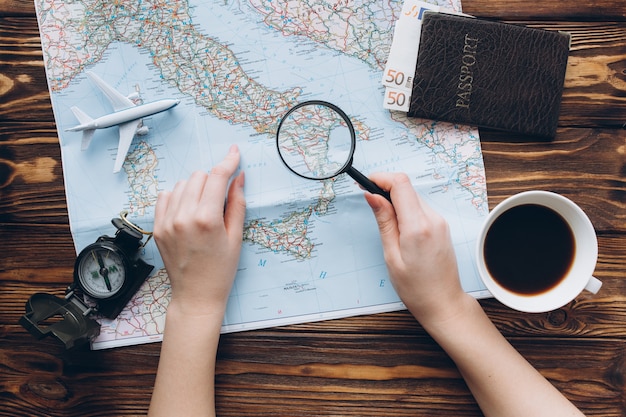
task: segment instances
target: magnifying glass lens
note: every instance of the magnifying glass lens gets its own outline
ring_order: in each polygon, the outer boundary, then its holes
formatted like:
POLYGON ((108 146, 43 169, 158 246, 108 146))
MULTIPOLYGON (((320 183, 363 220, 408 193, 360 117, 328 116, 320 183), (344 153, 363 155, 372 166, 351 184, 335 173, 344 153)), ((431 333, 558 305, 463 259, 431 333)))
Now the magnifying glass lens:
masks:
POLYGON ((326 180, 341 174, 346 173, 362 186, 367 191, 381 195, 391 201, 389 192, 383 190, 352 166, 352 162, 356 143, 356 136, 354 127, 347 115, 335 105, 322 101, 308 101, 299 104, 288 111, 280 122, 277 132, 277 146, 280 157, 287 167, 294 173, 304 178, 316 180, 326 180))
POLYGON ((341 173, 350 163, 354 151, 355 141, 352 127, 346 117, 327 104, 323 104, 312 102, 294 107, 285 115, 279 127, 277 135, 277 143, 280 156, 289 169, 302 177, 319 180, 331 178, 341 173))

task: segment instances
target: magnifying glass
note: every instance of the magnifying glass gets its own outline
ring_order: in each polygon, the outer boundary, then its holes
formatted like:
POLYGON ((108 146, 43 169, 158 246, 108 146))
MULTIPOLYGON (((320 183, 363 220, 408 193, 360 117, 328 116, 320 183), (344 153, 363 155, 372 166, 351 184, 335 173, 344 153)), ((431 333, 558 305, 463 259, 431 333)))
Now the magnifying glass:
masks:
POLYGON ((382 189, 352 166, 356 143, 356 135, 354 127, 349 118, 341 109, 334 105, 324 101, 314 100, 300 103, 289 110, 283 117, 278 127, 277 134, 277 146, 280 157, 289 170, 301 177, 314 180, 326 180, 337 176, 345 172, 366 190, 372 193, 381 195, 391 202, 390 193, 382 189))

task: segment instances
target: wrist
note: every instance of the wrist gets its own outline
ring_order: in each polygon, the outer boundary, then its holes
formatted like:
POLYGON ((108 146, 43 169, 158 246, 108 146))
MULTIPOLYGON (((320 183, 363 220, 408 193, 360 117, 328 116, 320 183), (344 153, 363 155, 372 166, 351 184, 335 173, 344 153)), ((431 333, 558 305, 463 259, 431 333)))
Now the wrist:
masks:
POLYGON ((458 300, 458 305, 448 313, 427 319, 422 322, 423 327, 429 334, 450 356, 456 362, 458 366, 473 355, 485 354, 485 346, 500 346, 504 339, 488 317, 476 299, 466 293, 464 298, 458 300))
POLYGON ((166 316, 167 322, 184 323, 203 323, 205 328, 221 328, 225 311, 225 306, 208 303, 203 303, 202 306, 194 306, 193 303, 188 303, 180 302, 176 299, 172 298, 168 306, 166 316))
POLYGON ((478 314, 484 314, 483 310, 475 298, 462 291, 458 296, 448 300, 440 300, 437 304, 430 308, 422 311, 411 312, 428 333, 434 336, 438 333, 447 332, 467 320, 471 320, 478 314))
POLYGON ((171 297, 168 308, 168 313, 170 308, 188 316, 207 316, 224 315, 228 301, 229 289, 225 289, 213 286, 206 288, 195 285, 190 285, 185 282, 178 283, 183 280, 177 280, 177 286, 172 285, 171 297))

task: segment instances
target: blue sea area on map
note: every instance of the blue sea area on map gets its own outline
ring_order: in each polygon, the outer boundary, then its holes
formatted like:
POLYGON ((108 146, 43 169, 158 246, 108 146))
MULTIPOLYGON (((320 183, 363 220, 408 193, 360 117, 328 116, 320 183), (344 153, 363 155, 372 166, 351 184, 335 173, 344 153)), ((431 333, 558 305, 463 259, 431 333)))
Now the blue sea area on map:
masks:
MULTIPOLYGON (((83 67, 62 89, 50 90, 60 138, 70 222, 77 251, 101 235, 113 233, 110 220, 122 210, 129 210, 131 220, 146 230, 151 230, 157 191, 172 189, 177 181, 185 179, 195 170, 210 170, 236 142, 242 154, 240 168, 246 172, 245 194, 248 207, 240 266, 226 313, 224 331, 234 331, 403 308, 387 276, 376 223, 358 185, 345 175, 331 182, 308 181, 292 174, 283 166, 276 149, 275 132, 281 114, 274 105, 249 111, 244 105, 247 95, 260 93, 255 102, 263 102, 264 95, 297 102, 312 99, 329 101, 341 107, 364 135, 357 142, 353 166, 366 175, 377 171, 406 172, 423 198, 449 221, 465 290, 479 297, 487 296, 474 268, 474 242, 487 210, 487 198, 478 131, 474 129, 405 118, 382 108, 381 68, 374 59, 339 50, 334 43, 313 33, 294 34, 273 26, 247 2, 192 2, 190 7, 178 6, 188 11, 193 27, 177 37, 174 46, 148 45, 146 38, 136 42, 112 41, 100 59, 83 67), (75 105, 94 118, 113 111, 108 101, 84 73, 91 70, 123 94, 136 93, 145 102, 166 98, 181 99, 180 104, 169 111, 144 118, 149 134, 135 137, 122 172, 112 173, 118 139, 117 127, 96 131, 89 149, 81 151, 81 133, 65 131, 78 123, 70 108, 75 105), (212 59, 232 64, 231 73, 208 74, 204 69, 212 59), (226 85, 232 80, 232 89, 208 88, 209 80, 218 80, 226 85), (202 51, 219 51, 217 55, 201 55, 196 45, 207 45, 202 51), (172 57, 188 57, 184 67, 172 57), (168 59, 180 66, 175 71, 166 63, 168 59), (186 46, 199 55, 185 55, 186 46), (166 48, 180 48, 178 55, 166 48), (219 101, 226 94, 230 100, 219 101)), ((145 326, 130 337, 121 334, 119 322, 103 326, 105 342, 124 344, 155 340, 163 326, 153 325, 155 293, 164 300, 167 277, 153 241, 145 248, 144 259, 156 266, 154 281, 145 284, 131 308, 119 320, 141 319, 145 326)), ((48 76, 52 85, 55 67, 51 57, 46 57, 48 76)), ((388 24, 386 38, 375 40, 379 47, 392 42, 388 24)), ((163 305, 160 300, 158 320, 162 321, 163 305)), ((44 49, 55 40, 43 38, 44 49)), ((71 13, 82 18, 78 8, 71 13)))

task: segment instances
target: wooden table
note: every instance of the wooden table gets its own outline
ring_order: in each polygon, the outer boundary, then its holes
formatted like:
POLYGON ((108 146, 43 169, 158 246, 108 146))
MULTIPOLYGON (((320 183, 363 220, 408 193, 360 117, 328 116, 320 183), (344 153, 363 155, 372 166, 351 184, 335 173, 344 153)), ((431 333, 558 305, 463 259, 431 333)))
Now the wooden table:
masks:
MULTIPOLYGON (((492 299, 481 303, 498 327, 521 353, 588 415, 625 416, 626 345, 626 130, 626 1, 602 0, 591 2, 564 0, 463 0, 464 11, 474 15, 572 32, 572 46, 557 138, 550 142, 525 142, 509 134, 481 131, 490 207, 516 192, 539 188, 560 193, 576 201, 590 216, 599 237, 599 258, 595 274, 605 285, 597 296, 584 294, 562 309, 544 314, 521 314, 508 309, 492 299)), ((0 0, 0 416, 42 416, 137 415, 147 412, 160 350, 160 343, 102 351, 67 352, 52 339, 36 340, 17 324, 29 295, 39 291, 61 294, 71 277, 75 253, 69 229, 58 140, 44 71, 40 41, 33 4, 27 0, 0 0)), ((217 409, 221 416, 284 415, 421 416, 450 415, 477 416, 482 415, 452 362, 407 312, 384 314, 225 335, 220 344, 217 374, 217 409)))

